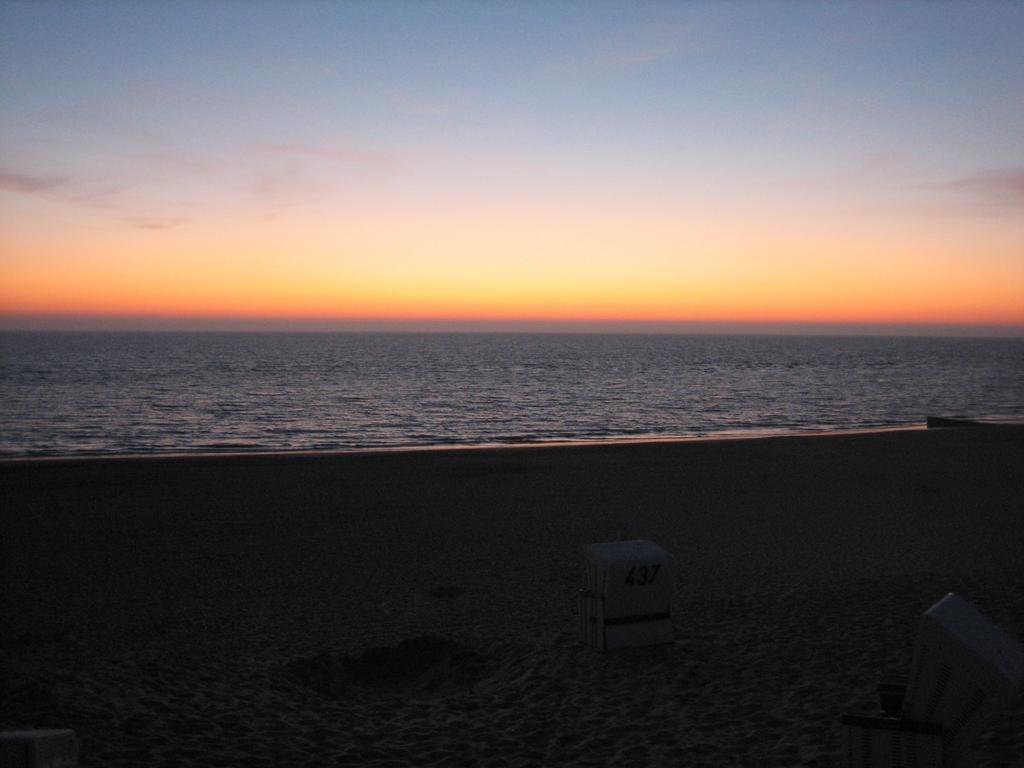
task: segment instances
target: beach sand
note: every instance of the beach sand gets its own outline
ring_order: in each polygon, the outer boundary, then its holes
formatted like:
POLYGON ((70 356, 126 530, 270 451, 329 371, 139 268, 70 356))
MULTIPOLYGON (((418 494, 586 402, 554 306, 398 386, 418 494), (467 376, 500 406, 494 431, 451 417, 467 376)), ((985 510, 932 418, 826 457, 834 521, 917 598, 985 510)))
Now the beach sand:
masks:
MULTIPOLYGON (((842 712, 875 710, 875 683, 908 674, 919 615, 947 592, 956 590, 1016 637, 1024 637, 1024 429, 1009 427, 679 443, 360 454, 197 457, 0 462, 0 643, 0 728, 71 727, 80 735, 83 766, 390 766, 435 765, 532 766, 841 766, 842 712), (603 653, 578 644, 575 596, 583 578, 581 544, 637 538, 652 539, 676 557, 672 645, 603 653)), ((1024 705, 1020 697, 976 746, 978 766, 1024 766, 1024 705)))

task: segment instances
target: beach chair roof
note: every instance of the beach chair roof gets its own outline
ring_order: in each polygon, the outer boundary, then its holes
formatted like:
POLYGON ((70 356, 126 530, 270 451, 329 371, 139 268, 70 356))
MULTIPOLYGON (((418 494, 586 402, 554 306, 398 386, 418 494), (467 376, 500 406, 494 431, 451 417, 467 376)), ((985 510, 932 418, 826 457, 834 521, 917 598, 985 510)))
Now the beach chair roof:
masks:
POLYGON ((586 558, 611 564, 644 562, 653 563, 668 563, 672 557, 663 549, 653 542, 646 540, 629 540, 625 541, 592 544, 584 546, 584 550, 586 558))
POLYGON ((969 602, 955 593, 950 593, 932 606, 925 614, 928 619, 956 638, 974 654, 985 662, 1012 685, 1019 689, 1024 682, 1024 648, 1019 641, 994 624, 969 602))

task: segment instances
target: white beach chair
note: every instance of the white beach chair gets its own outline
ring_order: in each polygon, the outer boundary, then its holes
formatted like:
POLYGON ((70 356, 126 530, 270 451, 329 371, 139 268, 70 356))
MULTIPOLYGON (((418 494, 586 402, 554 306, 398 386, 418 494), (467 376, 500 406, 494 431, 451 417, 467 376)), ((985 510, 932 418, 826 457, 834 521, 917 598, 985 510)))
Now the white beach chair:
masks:
POLYGON ((669 643, 673 641, 670 613, 674 569, 672 557, 655 543, 644 540, 589 544, 584 549, 586 587, 579 592, 579 608, 581 639, 585 644, 604 650, 633 646, 642 646, 669 643))
POLYGON ((1024 647, 984 616, 969 602, 951 593, 936 603, 924 614, 919 628, 911 674, 897 717, 867 718, 844 716, 849 766, 857 768, 901 768, 905 766, 932 766, 948 768, 970 765, 970 745, 1012 700, 1024 683, 1024 647), (911 747, 921 759, 933 762, 908 762, 908 751, 911 747))
POLYGON ((78 768, 78 741, 74 731, 64 729, 54 730, 29 730, 0 732, 0 768, 78 768))
POLYGON ((938 724, 943 730, 943 765, 956 765, 959 757, 969 751, 971 744, 1012 700, 1024 682, 1024 649, 1019 642, 991 622, 970 603, 952 592, 931 607, 924 615, 919 629, 911 675, 901 714, 903 719, 938 724))

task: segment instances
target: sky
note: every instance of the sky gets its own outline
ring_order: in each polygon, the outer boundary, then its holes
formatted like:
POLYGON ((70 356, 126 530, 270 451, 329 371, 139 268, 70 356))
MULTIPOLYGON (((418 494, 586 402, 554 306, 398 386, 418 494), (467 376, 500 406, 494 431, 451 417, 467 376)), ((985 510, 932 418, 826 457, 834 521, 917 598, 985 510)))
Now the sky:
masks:
POLYGON ((1024 3, 544 2, 7 2, 0 4, 0 328, 508 329, 885 331, 1024 335, 1024 3))

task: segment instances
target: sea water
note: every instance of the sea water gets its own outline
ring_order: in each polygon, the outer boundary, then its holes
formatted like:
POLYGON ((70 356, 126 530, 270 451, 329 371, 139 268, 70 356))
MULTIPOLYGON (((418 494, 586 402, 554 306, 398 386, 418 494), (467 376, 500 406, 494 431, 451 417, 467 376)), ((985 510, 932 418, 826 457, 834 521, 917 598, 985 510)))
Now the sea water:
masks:
POLYGON ((361 448, 799 432, 921 424, 928 414, 1024 421, 1024 339, 546 334, 198 333, 12 333, 0 333, 0 455, 35 455, 361 448))

